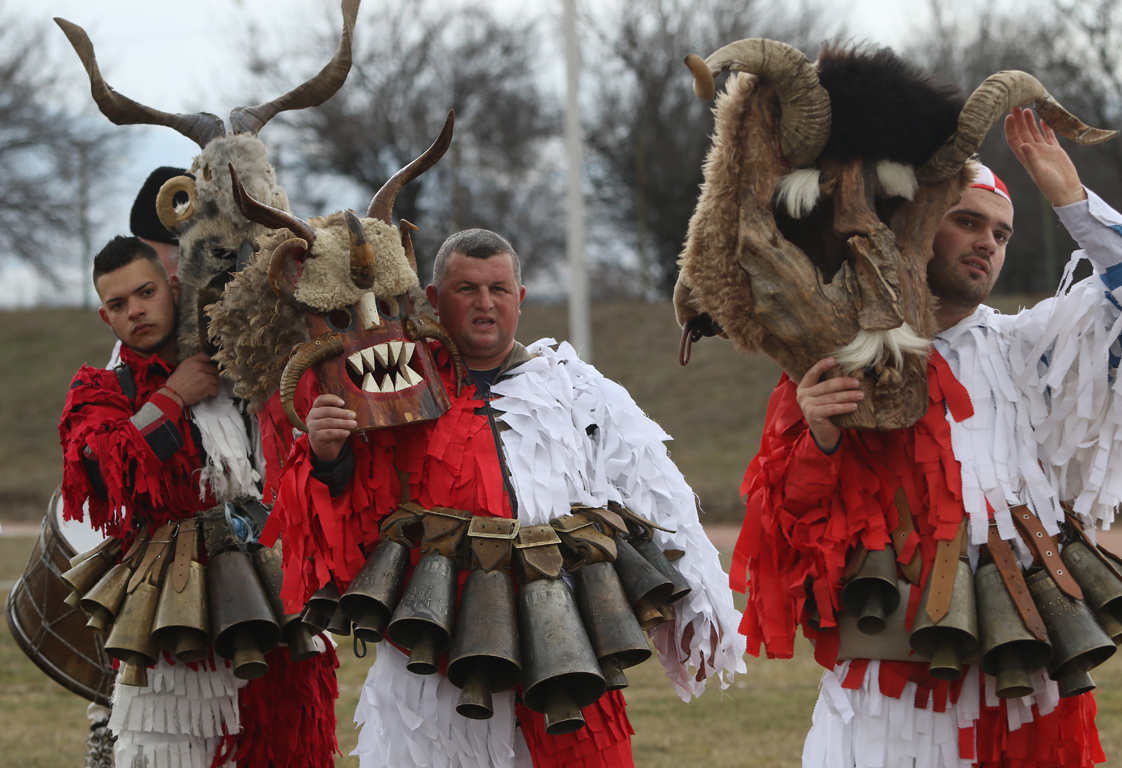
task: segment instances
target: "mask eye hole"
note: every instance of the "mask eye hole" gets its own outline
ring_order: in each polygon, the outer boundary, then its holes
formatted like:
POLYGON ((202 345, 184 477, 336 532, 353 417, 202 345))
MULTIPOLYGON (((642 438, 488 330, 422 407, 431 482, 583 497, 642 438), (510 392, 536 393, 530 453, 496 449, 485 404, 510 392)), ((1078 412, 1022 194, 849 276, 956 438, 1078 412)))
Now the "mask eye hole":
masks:
POLYGON ((342 332, 351 330, 354 322, 354 315, 349 308, 343 308, 328 312, 325 317, 327 325, 333 330, 342 332))
POLYGON ((398 319, 400 312, 400 306, 397 300, 393 296, 388 298, 380 298, 378 301, 378 307, 381 314, 388 319, 398 319))

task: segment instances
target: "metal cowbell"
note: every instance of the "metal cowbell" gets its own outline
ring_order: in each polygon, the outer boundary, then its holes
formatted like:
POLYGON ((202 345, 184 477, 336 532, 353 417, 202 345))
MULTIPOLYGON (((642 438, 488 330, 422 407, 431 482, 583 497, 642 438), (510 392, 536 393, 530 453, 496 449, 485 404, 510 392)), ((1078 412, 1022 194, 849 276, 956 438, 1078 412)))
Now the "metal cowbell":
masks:
POLYGON ((1053 657, 1049 664, 1049 675, 1055 680, 1090 671, 1114 654, 1116 647, 1096 621, 1089 606, 1084 601, 1075 599, 1061 591, 1046 569, 1041 569, 1026 578, 1028 588, 1045 624, 1054 649, 1053 657))
POLYGON ((392 539, 382 539, 345 592, 339 599, 339 606, 343 612, 354 624, 354 633, 356 637, 367 642, 376 643, 380 642, 401 596, 406 568, 409 562, 409 547, 392 539))
POLYGON ((1093 611, 1106 610, 1118 617, 1122 617, 1122 581, 1109 565, 1103 562, 1098 553, 1081 541, 1075 541, 1066 545, 1061 552, 1061 557, 1072 576, 1080 586, 1085 601, 1093 611))
POLYGON ((608 690, 617 690, 628 686, 623 670, 646 661, 651 655, 650 647, 612 564, 606 561, 583 565, 574 574, 577 602, 584 625, 606 681, 608 690))
POLYGON ((128 563, 119 563, 111 568, 80 600, 80 608, 90 617, 86 627, 99 634, 104 634, 120 612, 127 594, 127 585, 133 570, 128 563))
POLYGON ((641 627, 645 630, 649 630, 666 619, 658 609, 667 602, 674 590, 672 582, 635 550, 628 540, 618 533, 615 537, 617 554, 614 566, 620 581, 635 611, 641 627))
POLYGON ((934 579, 929 578, 909 641, 911 648, 919 655, 930 660, 929 673, 938 680, 955 680, 962 676, 962 660, 975 654, 979 648, 977 621, 972 573, 968 562, 959 558, 956 568, 949 609, 937 624, 931 620, 927 608, 934 579))
POLYGON ((239 550, 229 550, 212 557, 209 564, 208 593, 211 622, 211 633, 216 653, 223 658, 233 661, 234 673, 239 679, 250 680, 265 675, 269 668, 263 656, 280 642, 281 631, 248 554, 239 550))
POLYGON ((1026 626, 996 564, 991 562, 979 567, 974 577, 976 603, 981 644, 981 664, 983 671, 996 677, 996 695, 1001 698, 1019 698, 1033 693, 1033 685, 1029 674, 1043 668, 1051 658, 1053 650, 1051 644, 1034 636, 1026 626))
POLYGON ((281 641, 287 644, 291 661, 301 661, 314 657, 319 653, 308 627, 301 619, 301 614, 286 614, 280 594, 283 581, 282 556, 282 546, 279 540, 271 548, 263 547, 256 550, 252 555, 253 565, 272 610, 281 628, 281 641))
POLYGON ((900 595, 897 580, 897 566, 895 549, 888 544, 883 550, 870 550, 865 552, 861 566, 856 575, 846 583, 841 592, 840 599, 846 612, 857 618, 857 627, 863 634, 874 635, 882 633, 886 626, 886 617, 890 615, 899 607, 900 595))
POLYGON ((454 620, 457 579, 457 569, 452 559, 435 551, 421 557, 386 630, 386 637, 411 653, 407 668, 417 674, 433 674, 438 671, 438 655, 450 647, 454 620))
POLYGON ((457 612, 447 671, 449 682, 463 690, 456 708, 462 716, 472 719, 488 719, 493 715, 492 694, 512 689, 521 679, 522 671, 519 628, 517 619, 513 580, 508 572, 499 569, 488 571, 476 568, 472 570, 465 582, 457 612))
POLYGON ((125 599, 121 612, 105 642, 104 650, 110 657, 126 663, 127 667, 120 680, 125 684, 142 686, 148 684, 145 668, 156 663, 160 649, 152 638, 152 627, 159 596, 158 587, 144 581, 125 599))
POLYGON ((632 541, 635 550, 654 566, 661 573, 672 582, 673 589, 666 603, 672 603, 684 597, 692 591, 692 587, 678 568, 657 545, 652 538, 639 541, 632 541))
POLYGON ((171 651, 177 660, 185 662, 200 662, 209 656, 209 619, 205 567, 197 561, 189 563, 189 573, 183 590, 177 590, 172 578, 165 578, 152 630, 153 640, 162 647, 171 651))

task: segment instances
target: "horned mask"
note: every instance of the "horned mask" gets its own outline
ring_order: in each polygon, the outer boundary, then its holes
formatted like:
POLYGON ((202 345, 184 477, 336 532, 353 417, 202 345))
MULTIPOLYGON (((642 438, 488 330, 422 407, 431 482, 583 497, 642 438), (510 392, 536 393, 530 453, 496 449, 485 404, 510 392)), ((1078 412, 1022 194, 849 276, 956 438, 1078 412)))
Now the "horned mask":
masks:
POLYGON ((93 96, 100 110, 115 124, 165 125, 197 143, 201 149, 186 175, 172 178, 163 185, 157 197, 157 212, 163 225, 178 237, 180 252, 178 274, 180 284, 178 350, 181 361, 201 351, 216 352, 208 343, 203 308, 217 299, 232 273, 245 265, 253 254, 256 238, 268 230, 243 216, 236 205, 227 168, 232 163, 249 194, 275 208, 288 211, 288 199, 266 157, 266 147, 256 134, 270 119, 281 112, 316 106, 327 100, 342 86, 350 70, 352 37, 360 0, 343 0, 342 9, 344 24, 341 40, 331 61, 313 78, 284 95, 265 104, 233 109, 230 115, 231 134, 227 134, 222 119, 210 113, 169 114, 138 103, 110 88, 100 73, 92 44, 83 29, 63 19, 54 19, 71 42, 89 76, 93 96))
POLYGON ((777 41, 753 39, 727 45, 706 59, 687 57, 699 97, 713 98, 715 73, 736 70, 716 104, 716 134, 705 164, 705 182, 690 225, 673 302, 684 340, 715 332, 731 339, 740 351, 765 351, 797 382, 819 360, 833 355, 840 365, 829 373, 857 377, 865 396, 855 413, 834 419, 843 427, 893 429, 914 424, 927 409, 926 358, 934 328, 934 299, 927 289, 926 270, 939 220, 970 182, 976 167, 968 161, 994 123, 1013 107, 1031 105, 1054 130, 1080 143, 1096 143, 1116 134, 1086 127, 1054 101, 1037 80, 1024 72, 1005 71, 989 77, 964 103, 884 49, 826 49, 813 66, 800 51, 777 41))
MULTIPOLYGON (((390 220, 399 189, 434 165, 450 146, 454 120, 451 112, 438 139, 420 156, 389 179, 373 199, 363 220, 350 211, 307 222, 256 200, 243 189, 232 166, 230 170, 236 202, 247 219, 277 231, 248 269, 238 274, 220 303, 211 309, 213 334, 222 344, 216 359, 235 380, 235 393, 258 401, 272 393, 261 385, 280 365, 279 346, 262 343, 266 324, 285 325, 284 314, 275 322, 262 314, 268 291, 291 311, 302 315, 309 339, 292 350, 277 383, 285 411, 294 427, 308 430, 294 406, 294 394, 304 373, 315 366, 321 392, 337 394, 356 415, 360 431, 435 419, 450 408, 427 339, 437 339, 452 355, 457 384, 465 373, 457 351, 446 331, 431 318, 415 313, 411 292, 419 287, 410 234, 416 227, 403 219, 395 229, 390 220), (246 368, 246 364, 271 345, 279 352, 246 368)), ((267 330, 276 337, 278 327, 267 330)))

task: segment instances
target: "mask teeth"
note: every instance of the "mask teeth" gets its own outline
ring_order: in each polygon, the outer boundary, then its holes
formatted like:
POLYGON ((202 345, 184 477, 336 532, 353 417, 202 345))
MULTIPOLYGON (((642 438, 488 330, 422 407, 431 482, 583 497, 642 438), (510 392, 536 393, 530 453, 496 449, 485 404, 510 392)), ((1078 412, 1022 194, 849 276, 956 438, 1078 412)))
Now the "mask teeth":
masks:
POLYGON ((374 393, 389 393, 401 391, 421 383, 425 378, 409 366, 415 350, 413 342, 396 340, 365 348, 348 356, 347 365, 352 375, 361 382, 362 391, 374 393))

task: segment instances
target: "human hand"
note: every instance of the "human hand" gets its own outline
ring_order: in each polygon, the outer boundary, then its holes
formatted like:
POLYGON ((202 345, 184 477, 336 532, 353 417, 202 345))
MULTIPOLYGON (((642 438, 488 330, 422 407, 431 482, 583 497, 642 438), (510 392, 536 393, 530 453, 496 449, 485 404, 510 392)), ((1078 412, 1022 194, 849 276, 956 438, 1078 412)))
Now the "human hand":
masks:
POLYGON ((354 412, 344 408, 345 402, 336 395, 322 394, 317 397, 307 415, 306 422, 308 427, 309 445, 315 456, 322 461, 332 461, 337 458, 352 430, 358 427, 354 412))
POLYGON ((177 395, 182 402, 182 406, 186 407, 199 401, 217 395, 219 377, 217 364, 206 353, 199 353, 179 363, 167 380, 167 388, 177 395))
POLYGON ((854 412, 865 395, 859 389, 860 383, 857 379, 848 377, 834 377, 821 382, 820 378, 837 364, 834 358, 824 358, 810 368, 797 386, 796 399, 817 445, 825 452, 832 452, 841 440, 841 430, 830 417, 854 412))
POLYGON ((1005 119, 1005 131, 1007 142, 1014 154, 1025 168, 1036 185, 1053 206, 1060 207, 1084 200, 1087 196, 1075 167, 1067 153, 1061 146, 1053 130, 1044 122, 1038 124, 1034 114, 1030 110, 1015 108, 1005 119))

